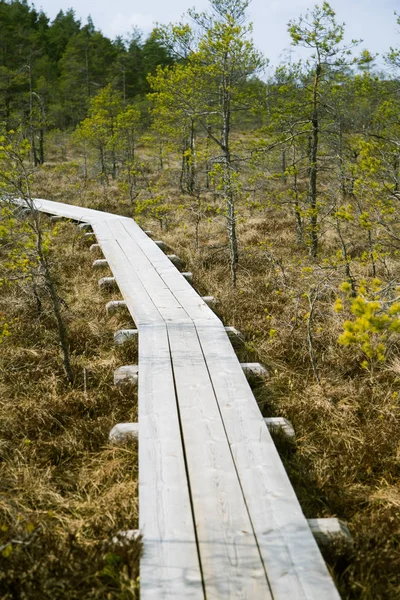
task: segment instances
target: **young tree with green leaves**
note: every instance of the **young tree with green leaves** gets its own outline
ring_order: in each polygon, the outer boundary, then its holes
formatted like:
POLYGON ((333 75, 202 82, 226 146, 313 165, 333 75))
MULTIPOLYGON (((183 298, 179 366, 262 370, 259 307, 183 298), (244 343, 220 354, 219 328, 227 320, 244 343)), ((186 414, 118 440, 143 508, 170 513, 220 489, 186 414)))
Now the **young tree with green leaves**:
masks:
POLYGON ((117 169, 117 154, 116 150, 117 142, 117 118, 124 108, 121 95, 110 84, 104 88, 91 100, 89 110, 89 116, 84 119, 76 131, 76 136, 81 139, 86 140, 98 153, 101 171, 101 176, 107 183, 110 173, 115 180, 117 169))
POLYGON ((84 146, 89 146, 95 150, 99 158, 101 178, 108 184, 109 175, 116 179, 119 166, 123 165, 123 174, 127 179, 131 200, 135 195, 135 176, 136 146, 141 124, 141 111, 133 105, 126 105, 123 101, 122 94, 109 84, 98 93, 90 102, 89 115, 78 127, 75 132, 75 139, 84 146))
POLYGON ((289 22, 288 29, 294 46, 302 46, 311 51, 311 65, 308 70, 305 83, 307 94, 306 114, 308 121, 307 135, 309 140, 308 175, 309 180, 308 199, 308 210, 310 255, 315 258, 318 252, 320 204, 319 199, 318 183, 321 137, 324 119, 329 118, 328 99, 329 91, 338 71, 342 71, 346 67, 357 62, 351 56, 351 49, 360 42, 353 40, 350 45, 343 44, 344 32, 344 24, 337 23, 334 11, 327 1, 321 5, 317 5, 298 19, 289 22))
MULTIPOLYGON (((0 285, 23 281, 30 283, 38 300, 37 286, 44 286, 49 296, 56 323, 62 356, 62 362, 67 380, 73 384, 74 377, 71 361, 67 328, 62 312, 62 302, 57 290, 49 255, 49 237, 44 234, 39 213, 35 208, 32 198, 30 181, 32 172, 25 164, 30 152, 29 142, 18 132, 7 132, 3 131, 0 136, 0 192, 2 199, 0 210, 0 250, 4 259, 0 275, 0 285), (27 213, 26 220, 21 219, 21 208, 27 213)), ((2 327, 4 336, 4 321, 2 327)))
POLYGON ((254 98, 249 93, 248 84, 251 78, 256 76, 264 66, 264 61, 261 55, 254 47, 250 38, 251 26, 246 25, 246 12, 249 2, 245 0, 210 0, 210 13, 197 13, 193 10, 188 13, 193 23, 193 27, 180 24, 164 30, 166 43, 173 48, 182 61, 170 70, 159 71, 156 78, 150 79, 153 90, 153 100, 160 91, 159 102, 163 101, 163 94, 169 81, 173 82, 173 89, 177 88, 177 80, 181 79, 184 84, 183 92, 177 90, 177 105, 189 120, 196 122, 212 143, 217 151, 213 158, 212 174, 218 191, 225 201, 232 285, 236 286, 239 255, 236 227, 236 199, 240 190, 239 175, 239 156, 233 152, 232 131, 234 115, 251 110, 255 103, 254 98))

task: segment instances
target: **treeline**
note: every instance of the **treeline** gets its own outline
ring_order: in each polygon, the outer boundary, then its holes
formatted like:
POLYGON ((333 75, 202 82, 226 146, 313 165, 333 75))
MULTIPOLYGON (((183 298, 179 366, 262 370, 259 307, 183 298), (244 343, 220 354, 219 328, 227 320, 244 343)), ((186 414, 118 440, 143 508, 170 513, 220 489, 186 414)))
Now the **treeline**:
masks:
POLYGON ((153 32, 144 41, 138 31, 133 31, 128 41, 118 38, 112 41, 97 30, 89 16, 86 25, 77 19, 73 10, 60 11, 52 23, 43 11, 38 11, 25 0, 0 0, 0 119, 6 130, 22 127, 32 146, 32 154, 36 164, 44 162, 44 130, 50 129, 72 130, 87 114, 91 99, 110 82, 120 92, 126 103, 148 91, 147 74, 154 71, 157 65, 167 65, 172 63, 172 58, 153 32))

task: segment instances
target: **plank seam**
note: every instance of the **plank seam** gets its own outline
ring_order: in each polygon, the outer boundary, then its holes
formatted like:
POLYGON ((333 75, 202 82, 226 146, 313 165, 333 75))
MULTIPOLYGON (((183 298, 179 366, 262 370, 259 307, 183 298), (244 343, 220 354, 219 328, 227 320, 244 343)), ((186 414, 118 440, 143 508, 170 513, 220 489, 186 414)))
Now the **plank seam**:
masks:
POLYGON ((194 531, 199 562, 204 599, 207 600, 207 597, 203 570, 200 547, 196 525, 192 491, 190 479, 184 439, 180 407, 179 407, 177 387, 176 382, 175 371, 172 359, 172 353, 169 333, 167 323, 166 328, 170 353, 173 380, 179 425, 185 468, 186 476, 188 484, 189 495, 194 531))

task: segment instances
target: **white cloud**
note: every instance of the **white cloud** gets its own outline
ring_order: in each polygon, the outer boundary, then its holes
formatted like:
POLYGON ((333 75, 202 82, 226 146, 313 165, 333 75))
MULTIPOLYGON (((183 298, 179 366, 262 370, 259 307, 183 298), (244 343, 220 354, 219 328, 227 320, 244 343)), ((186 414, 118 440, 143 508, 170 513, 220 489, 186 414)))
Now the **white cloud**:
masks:
POLYGON ((153 28, 156 20, 152 14, 133 13, 127 16, 121 13, 116 13, 109 24, 106 32, 109 36, 113 38, 119 35, 124 35, 132 30, 133 27, 137 27, 142 31, 146 33, 150 32, 153 28))

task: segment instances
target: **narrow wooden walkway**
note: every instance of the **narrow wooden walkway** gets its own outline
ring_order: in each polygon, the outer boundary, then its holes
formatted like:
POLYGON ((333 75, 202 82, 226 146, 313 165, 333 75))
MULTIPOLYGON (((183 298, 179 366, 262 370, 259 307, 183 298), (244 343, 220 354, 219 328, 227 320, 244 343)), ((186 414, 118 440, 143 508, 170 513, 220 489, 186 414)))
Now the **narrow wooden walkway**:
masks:
POLYGON ((139 517, 144 546, 140 576, 142 600, 158 599, 183 600, 191 599, 304 600, 337 600, 339 596, 326 567, 224 327, 221 322, 159 248, 132 219, 69 205, 39 199, 35 201, 37 210, 90 224, 139 332, 139 517))

